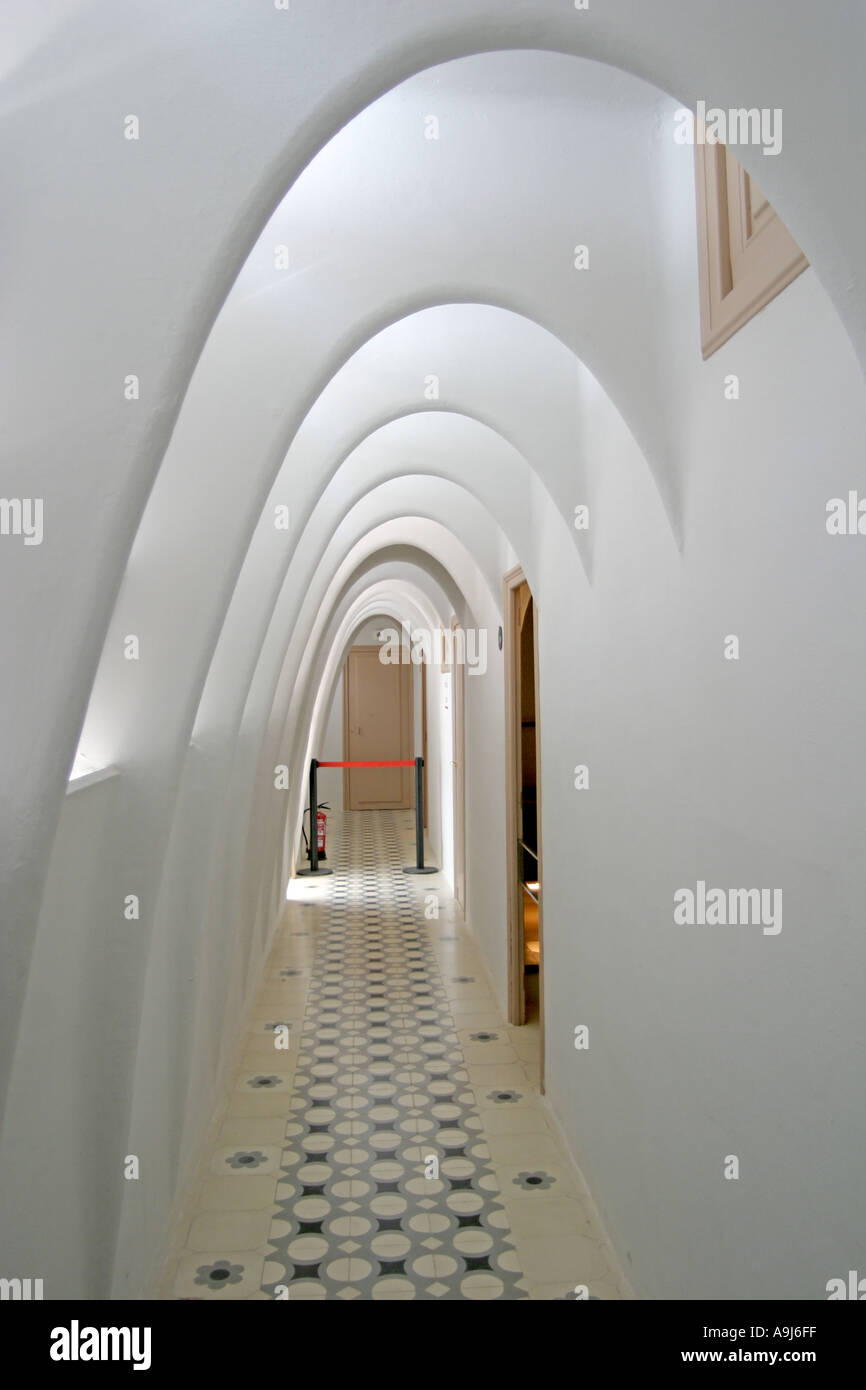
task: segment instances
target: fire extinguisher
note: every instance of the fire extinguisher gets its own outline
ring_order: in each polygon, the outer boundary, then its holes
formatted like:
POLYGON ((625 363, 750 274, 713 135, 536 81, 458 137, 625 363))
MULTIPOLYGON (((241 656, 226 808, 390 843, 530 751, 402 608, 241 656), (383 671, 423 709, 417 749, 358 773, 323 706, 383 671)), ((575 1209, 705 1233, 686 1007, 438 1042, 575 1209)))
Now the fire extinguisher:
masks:
MULTIPOLYGON (((317 828, 317 850, 319 860, 326 860, 326 822, 327 818, 325 812, 330 809, 329 803, 318 803, 316 820, 317 828)), ((306 847, 306 854, 307 860, 311 858, 310 848, 305 826, 301 826, 306 847)), ((305 807, 305 816, 309 811, 309 807, 305 807)))

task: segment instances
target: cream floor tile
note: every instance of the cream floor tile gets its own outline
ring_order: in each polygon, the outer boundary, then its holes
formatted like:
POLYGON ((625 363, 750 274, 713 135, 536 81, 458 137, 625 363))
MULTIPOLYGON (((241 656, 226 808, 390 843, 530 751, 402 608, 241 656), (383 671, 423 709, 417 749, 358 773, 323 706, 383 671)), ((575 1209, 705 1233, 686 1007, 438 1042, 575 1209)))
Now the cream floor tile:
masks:
MULTIPOLYGON (((461 1289, 463 1298, 470 1301, 490 1301, 498 1298, 499 1288, 499 1282, 494 1274, 493 1278, 484 1271, 477 1271, 467 1276, 462 1282, 461 1289)), ((524 1287, 522 1280, 519 1287, 524 1287)))
POLYGON ((299 1046, 283 1049, 265 1048, 257 1040, 243 1050, 239 1058, 239 1075, 256 1074, 271 1074, 291 1076, 298 1066, 299 1046))
POLYGON ((272 1002, 270 1006, 255 1002, 254 1007, 255 1012, 251 1019, 251 1031, 260 1032, 264 1030, 259 1021, 273 1023, 294 1023, 297 1027, 305 1016, 309 1000, 306 994, 302 996, 296 993, 293 998, 272 1002))
POLYGON ((221 1148, 230 1145, 255 1147, 263 1145, 281 1144, 285 1134, 286 1120, 280 1115, 263 1117, 247 1116, 233 1116, 225 1119, 217 1135, 217 1143, 221 1148))
POLYGON ((513 1030, 510 1039, 511 1044, 521 1061, 538 1064, 540 1057, 540 1048, 541 1042, 539 1034, 522 1035, 519 1030, 513 1030))
POLYGON ((512 1047, 494 1042, 476 1042, 474 1043, 463 1043, 462 1048, 465 1061, 470 1068, 478 1065, 495 1066, 505 1066, 517 1063, 519 1060, 515 1051, 512 1047))
POLYGON ((201 1211, 251 1211, 269 1208, 274 1204, 278 1174, 271 1175, 242 1175, 227 1177, 211 1177, 202 1184, 199 1202, 201 1211))
POLYGON ((174 1283, 174 1294, 176 1298, 232 1301, 249 1297, 260 1288, 264 1257, 254 1250, 234 1252, 229 1259, 221 1251, 181 1254, 174 1283), (227 1278, 218 1277, 222 1271, 227 1271, 227 1278))
POLYGON ((255 998, 252 1008, 253 1015, 259 1015, 262 1011, 275 1006, 290 1007, 294 1002, 300 1010, 304 1006, 308 992, 308 985, 299 976, 277 980, 263 979, 255 998))
POLYGON ((480 994, 463 997, 450 994, 446 995, 447 1006, 458 1028, 463 1028, 462 1016, 476 1014, 480 1012, 488 1013, 495 1012, 495 1002, 489 994, 480 993, 480 994))
POLYGON ((234 1090, 243 1094, 286 1093, 291 1089, 291 1073, 295 1068, 294 1058, 290 1066, 286 1064, 285 1053, 279 1061, 276 1057, 272 1066, 258 1068, 246 1067, 241 1059, 240 1069, 234 1076, 234 1090))
POLYGON ((513 1234, 519 1243, 522 1239, 580 1235, 592 1239, 595 1235, 589 1213, 579 1200, 553 1197, 548 1193, 538 1193, 527 1196, 513 1195, 503 1192, 513 1234))
MULTIPOLYGON (((274 1075, 287 1078, 291 1088, 293 1076, 298 1067, 300 1047, 294 1046, 286 1050, 274 1051, 267 1051, 255 1043, 251 1046, 243 1049, 238 1058, 238 1070, 235 1075, 239 1078, 251 1075, 274 1075)), ((250 1089, 279 1089, 276 1087, 254 1087, 250 1089)))
POLYGON ((552 1193, 556 1196, 578 1199, 583 1195, 578 1186, 573 1171, 560 1160, 559 1164, 548 1163, 538 1169, 533 1165, 524 1164, 512 1165, 502 1164, 496 1166, 496 1172, 503 1194, 525 1195, 529 1193, 552 1193), (544 1173, 544 1181, 536 1186, 526 1186, 521 1174, 528 1173, 534 1175, 540 1171, 544 1173))
POLYGON ((268 1208, 261 1211, 204 1211, 193 1217, 186 1240, 186 1249, 197 1252, 219 1250, 225 1253, 258 1248, 266 1245, 272 1217, 268 1208))
POLYGON ((283 969, 302 968, 309 971, 313 961, 315 952, 315 937, 311 937, 308 943, 301 942, 287 934, 276 942, 269 963, 283 969))
POLYGON ((238 1176, 243 1180, 248 1180, 253 1174, 261 1176, 277 1172, 282 1147, 274 1146, 255 1146, 251 1148, 234 1146, 227 1148, 220 1148, 211 1156, 209 1169, 212 1174, 220 1176, 238 1176))
MULTIPOLYGON (((481 1031, 502 1031, 502 1019, 493 1011, 459 1015, 459 1034, 462 1040, 468 1041, 469 1033, 481 1031)), ((503 1041, 507 1040, 503 1031, 502 1035, 503 1041)))
POLYGON ((506 1022, 504 1026, 512 1038, 518 1037, 529 1038, 541 1039, 541 1032, 538 1020, 526 1022, 522 1024, 517 1024, 506 1022))
POLYGON ((280 985, 273 984, 265 987, 255 1001, 251 1013, 252 1018, 275 1022, 282 1022, 288 1019, 302 1019, 305 1015, 307 1007, 306 995, 297 991, 288 992, 280 985))
POLYGON ((442 986, 449 999, 470 1000, 488 1000, 490 1009, 495 1012, 496 1006, 486 980, 482 975, 476 963, 470 960, 456 958, 439 958, 437 964, 442 976, 442 986), (461 977, 475 977, 470 980, 465 980, 461 977))
POLYGON ((524 1133, 489 1136, 488 1141, 492 1160, 497 1166, 516 1165, 528 1168, 549 1170, 551 1166, 564 1166, 568 1161, 551 1133, 524 1133))
POLYGON ((602 1250, 596 1242, 584 1236, 534 1237, 518 1239, 518 1251, 525 1275, 530 1284, 566 1281, 571 1287, 596 1280, 610 1282, 610 1273, 602 1250))
POLYGON ((231 1118, 249 1116, 255 1117, 270 1116, 289 1116, 291 1092, 288 1088, 276 1090, 252 1091, 240 1088, 233 1092, 227 1108, 227 1115, 231 1118))
POLYGON ((491 1109, 512 1111, 519 1108, 539 1110, 543 1114, 539 1097, 527 1084, 524 1075, 517 1086, 511 1086, 470 1083, 475 1094, 477 1103, 481 1111, 491 1109))
POLYGON ((474 976, 472 983, 478 983, 487 988, 487 982, 480 959, 476 951, 447 941, 441 941, 434 945, 434 956, 447 981, 450 977, 464 974, 474 976))
POLYGON ((490 1153, 486 1141, 480 1137, 467 1146, 467 1152, 473 1157, 488 1162, 490 1161, 490 1153))
POLYGON ((540 1106, 518 1105, 502 1105, 497 1108, 492 1107, 481 1110, 482 1126, 489 1140, 502 1135, 523 1135, 532 1134, 552 1136, 553 1132, 550 1127, 540 1106))
POLYGON ((406 1281, 388 1280, 374 1287, 372 1297, 374 1301, 412 1301, 415 1297, 415 1289, 406 1281))
POLYGON ((478 1012, 480 1006, 483 1011, 495 1010, 495 1002, 483 982, 472 983, 452 982, 446 975, 444 983, 444 989, 449 1001, 449 1007, 453 1010, 465 1012, 471 1011, 478 1012))
POLYGON ((485 1088, 489 1090, 496 1090, 527 1089, 527 1078, 522 1066, 517 1063, 499 1065, 491 1064, 474 1064, 467 1067, 470 1083, 473 1088, 485 1088))

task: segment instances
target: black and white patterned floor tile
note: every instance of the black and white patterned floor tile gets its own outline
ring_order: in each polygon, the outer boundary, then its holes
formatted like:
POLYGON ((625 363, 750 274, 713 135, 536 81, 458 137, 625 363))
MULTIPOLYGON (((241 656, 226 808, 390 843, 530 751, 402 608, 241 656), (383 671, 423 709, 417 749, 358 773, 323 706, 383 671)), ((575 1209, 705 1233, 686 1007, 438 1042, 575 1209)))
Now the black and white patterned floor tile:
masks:
POLYGON ((261 1290, 272 1296, 330 1299, 527 1299, 528 1295, 488 1152, 422 905, 401 868, 406 852, 405 813, 346 813, 327 901, 319 908, 316 948, 277 1199, 279 1209, 271 1227, 261 1290))

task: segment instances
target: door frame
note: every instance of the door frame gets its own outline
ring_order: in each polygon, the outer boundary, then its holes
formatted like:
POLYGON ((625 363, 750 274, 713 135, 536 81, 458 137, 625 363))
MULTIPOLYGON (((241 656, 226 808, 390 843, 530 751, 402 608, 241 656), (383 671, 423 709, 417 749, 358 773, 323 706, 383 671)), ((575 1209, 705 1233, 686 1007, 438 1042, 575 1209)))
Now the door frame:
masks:
POLYGON ((460 657, 460 646, 455 634, 462 631, 464 640, 463 661, 454 658, 451 663, 452 677, 452 793, 454 889, 454 897, 465 922, 466 914, 466 833, 465 706, 466 684, 465 661, 465 633, 456 615, 452 614, 450 624, 452 657, 460 657), (462 889, 462 898, 458 891, 458 883, 462 889))
MULTIPOLYGON (((514 1025, 525 1024, 523 919, 518 880, 518 843, 520 824, 521 756, 520 701, 519 685, 520 631, 518 592, 521 585, 528 582, 521 566, 516 566, 503 577, 503 632, 506 736, 505 740, 506 826, 508 1022, 514 1025)), ((536 777, 539 896, 539 974, 540 1090, 544 1092, 545 1033, 544 988, 543 904, 544 892, 542 825, 541 732, 539 677, 539 612, 535 595, 531 593, 533 610, 533 644, 534 652, 536 777)))

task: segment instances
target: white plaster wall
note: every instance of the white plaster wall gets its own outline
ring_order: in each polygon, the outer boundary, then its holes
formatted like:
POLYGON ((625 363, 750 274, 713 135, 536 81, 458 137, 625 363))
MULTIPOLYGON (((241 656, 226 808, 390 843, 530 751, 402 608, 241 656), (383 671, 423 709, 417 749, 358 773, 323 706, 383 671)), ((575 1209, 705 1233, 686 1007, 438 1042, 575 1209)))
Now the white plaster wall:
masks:
POLYGON ((854 842, 862 819, 861 742, 851 694, 864 680, 855 617, 842 595, 856 590, 862 561, 855 544, 835 546, 823 529, 823 503, 853 466, 851 442, 862 429, 863 404, 856 366, 809 273, 703 369, 683 421, 692 443, 686 550, 681 555, 656 524, 657 504, 629 440, 608 433, 597 507, 595 582, 576 608, 563 581, 563 555, 548 551, 540 593, 548 1087, 639 1295, 659 1298, 821 1298, 832 1270, 864 1259, 862 1227, 844 1215, 860 1206, 854 1168, 864 1140, 864 1107, 857 1101, 863 937, 855 925, 863 890, 863 854, 854 842), (710 884, 783 888, 785 921, 778 938, 747 928, 688 928, 673 925, 673 892, 702 878, 710 884), (722 397, 723 376, 737 369, 744 391, 736 406, 722 397), (577 762, 590 766, 591 790, 575 792, 571 773, 577 762), (590 1025, 590 1051, 574 1052, 571 1037, 578 1022, 590 1025), (740 663, 721 659, 726 634, 741 636, 740 663), (740 1156, 741 1182, 723 1181, 723 1158, 740 1156))
POLYGON ((126 1105, 125 1085, 131 1040, 123 1024, 135 954, 128 948, 139 924, 123 920, 100 869, 99 846, 109 838, 120 778, 115 775, 68 794, 45 893, 45 912, 63 928, 49 937, 41 933, 25 1006, 3 1136, 2 1163, 4 1180, 0 1188, 0 1243, 4 1268, 25 1270, 46 1280, 46 1296, 53 1298, 100 1298, 110 1285, 123 1181, 125 1127, 117 1122, 126 1105))

